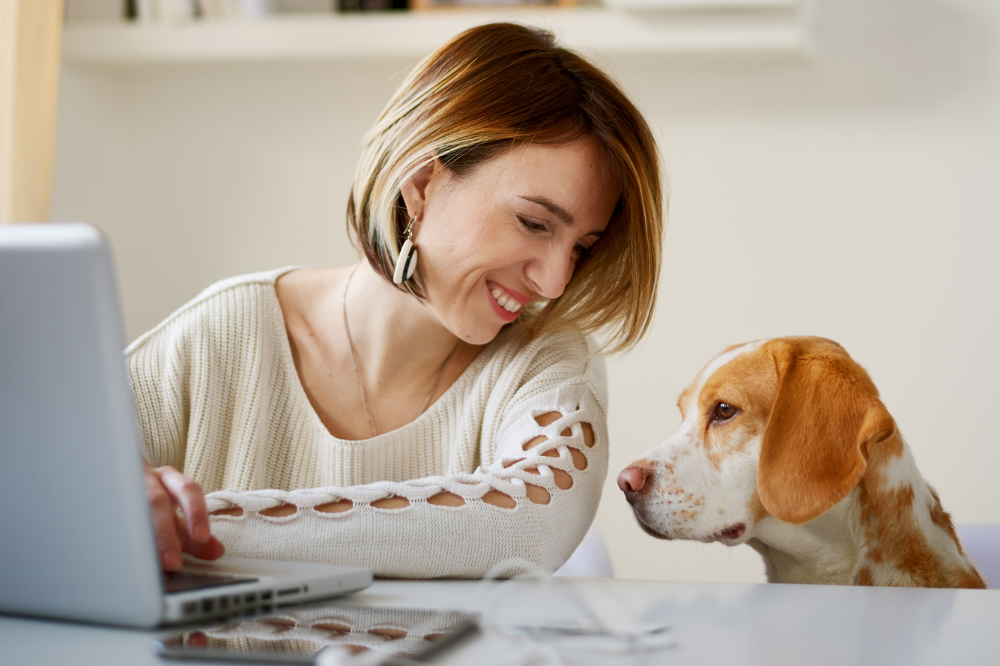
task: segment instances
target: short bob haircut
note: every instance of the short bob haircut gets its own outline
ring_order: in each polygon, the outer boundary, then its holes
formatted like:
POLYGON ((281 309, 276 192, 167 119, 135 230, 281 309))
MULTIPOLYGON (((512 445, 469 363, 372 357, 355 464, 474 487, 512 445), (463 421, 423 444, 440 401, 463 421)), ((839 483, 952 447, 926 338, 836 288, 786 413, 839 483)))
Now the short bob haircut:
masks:
MULTIPOLYGON (((510 23, 492 23, 463 32, 422 61, 401 85, 367 136, 347 206, 348 230, 374 270, 390 281, 408 220, 400 186, 436 158, 458 178, 470 174, 477 166, 520 143, 559 144, 590 136, 596 139, 622 192, 606 231, 585 256, 581 257, 561 297, 524 308, 518 322, 534 335, 569 326, 600 337, 607 351, 625 350, 638 343, 650 325, 657 292, 663 240, 663 207, 658 154, 653 134, 637 109, 607 75, 573 52, 557 46, 550 32, 510 23)), ((418 270, 409 288, 417 298, 424 298, 418 270)))

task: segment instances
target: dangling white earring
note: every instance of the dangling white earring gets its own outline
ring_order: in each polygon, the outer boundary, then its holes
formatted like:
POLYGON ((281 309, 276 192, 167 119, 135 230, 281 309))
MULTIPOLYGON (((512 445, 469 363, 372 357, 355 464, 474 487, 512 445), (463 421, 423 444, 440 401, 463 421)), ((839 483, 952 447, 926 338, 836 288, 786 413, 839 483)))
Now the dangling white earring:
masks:
POLYGON ((412 226, 416 219, 414 216, 410 221, 404 233, 406 239, 403 244, 395 264, 393 280, 394 284, 400 284, 405 282, 411 278, 415 271, 417 260, 417 249, 412 240, 412 226))

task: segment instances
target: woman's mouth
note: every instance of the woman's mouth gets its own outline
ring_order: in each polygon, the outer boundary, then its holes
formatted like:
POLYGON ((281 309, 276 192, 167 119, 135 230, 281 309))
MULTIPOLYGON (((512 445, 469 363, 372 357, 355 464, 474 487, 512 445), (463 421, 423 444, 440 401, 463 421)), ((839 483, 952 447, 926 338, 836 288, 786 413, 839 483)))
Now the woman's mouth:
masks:
POLYGON ((488 296, 494 310, 503 320, 508 322, 512 321, 518 317, 523 304, 509 292, 497 283, 490 281, 487 284, 488 296))

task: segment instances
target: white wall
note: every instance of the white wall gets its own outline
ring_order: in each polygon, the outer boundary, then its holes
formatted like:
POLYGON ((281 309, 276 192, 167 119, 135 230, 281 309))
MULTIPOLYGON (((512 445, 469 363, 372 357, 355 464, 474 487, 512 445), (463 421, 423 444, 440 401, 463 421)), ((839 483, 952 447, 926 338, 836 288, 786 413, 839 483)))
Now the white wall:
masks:
MULTIPOLYGON (((994 256, 1000 247, 1000 5, 990 0, 829 0, 818 5, 818 44, 813 58, 711 57, 606 57, 605 62, 634 96, 661 138, 671 194, 666 261, 656 322, 642 348, 611 362, 611 468, 598 518, 622 577, 762 581, 760 560, 750 549, 656 541, 640 532, 614 483, 617 472, 677 426, 676 396, 709 358, 730 343, 774 335, 815 334, 837 339, 868 369, 913 449, 921 469, 959 522, 1000 522, 998 419, 1000 360, 1000 264, 994 256)), ((361 137, 392 92, 408 62, 386 60, 347 63, 146 67, 116 71, 65 68, 63 72, 54 210, 56 218, 89 220, 107 230, 117 250, 128 336, 133 339, 216 278, 286 264, 337 265, 352 261, 342 215, 361 137)))

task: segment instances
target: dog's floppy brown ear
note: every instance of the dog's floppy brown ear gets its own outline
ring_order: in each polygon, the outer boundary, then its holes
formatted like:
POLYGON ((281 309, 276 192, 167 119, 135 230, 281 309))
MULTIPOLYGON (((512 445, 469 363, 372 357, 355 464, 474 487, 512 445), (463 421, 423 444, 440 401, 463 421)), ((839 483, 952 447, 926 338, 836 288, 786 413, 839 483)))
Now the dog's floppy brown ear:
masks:
POLYGON ((867 467, 869 443, 883 440, 895 430, 894 421, 878 397, 878 393, 866 372, 837 344, 817 337, 774 341, 771 346, 778 373, 778 390, 762 440, 758 469, 758 492, 765 509, 780 520, 800 524, 820 515, 845 497, 857 484, 867 467))

